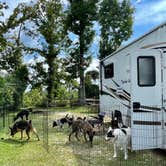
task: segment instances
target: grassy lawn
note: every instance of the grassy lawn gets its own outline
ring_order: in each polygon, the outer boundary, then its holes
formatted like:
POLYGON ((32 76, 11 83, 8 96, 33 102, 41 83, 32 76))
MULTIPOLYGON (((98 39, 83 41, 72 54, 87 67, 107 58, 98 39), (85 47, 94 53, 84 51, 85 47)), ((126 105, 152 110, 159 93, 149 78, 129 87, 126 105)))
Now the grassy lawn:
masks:
MULTIPOLYGON (((4 128, 0 127, 0 138, 5 138, 0 140, 0 166, 88 166, 92 165, 97 166, 113 166, 117 165, 136 166, 162 166, 166 165, 166 158, 164 153, 159 153, 159 151, 145 151, 129 152, 129 159, 126 161, 124 161, 123 156, 123 152, 119 150, 118 159, 112 159, 113 153, 113 149, 112 144, 105 141, 104 139, 104 135, 99 134, 95 136, 93 144, 94 144, 93 148, 90 148, 89 144, 85 142, 81 135, 80 137, 82 141, 78 142, 73 135, 71 143, 68 140, 68 135, 71 129, 66 125, 63 129, 57 128, 52 128, 52 121, 57 118, 62 117, 68 113, 71 115, 80 116, 91 116, 90 110, 84 107, 78 107, 76 108, 64 108, 66 109, 58 108, 53 108, 49 110, 48 116, 48 153, 43 147, 43 140, 47 134, 43 134, 44 128, 43 130, 44 119, 42 113, 32 114, 30 115, 32 120, 33 125, 35 126, 38 131, 41 141, 37 141, 37 138, 32 134, 30 141, 26 141, 26 136, 24 133, 24 139, 20 141, 20 133, 16 134, 14 138, 9 138, 9 132, 8 127, 4 128)), ((10 114, 8 120, 10 125, 13 116, 14 115, 10 114)), ((2 117, 0 120, 2 121, 2 117)))

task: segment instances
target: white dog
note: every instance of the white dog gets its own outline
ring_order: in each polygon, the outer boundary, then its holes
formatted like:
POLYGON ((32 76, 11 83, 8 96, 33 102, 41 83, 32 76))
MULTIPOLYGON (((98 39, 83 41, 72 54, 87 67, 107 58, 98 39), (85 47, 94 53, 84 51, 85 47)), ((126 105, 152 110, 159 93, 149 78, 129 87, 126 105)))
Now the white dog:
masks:
POLYGON ((123 149, 124 151, 124 159, 127 160, 128 158, 128 151, 127 149, 130 142, 131 136, 131 131, 130 127, 126 128, 120 128, 112 129, 112 128, 111 126, 108 130, 108 131, 105 137, 105 141, 106 139, 107 141, 111 139, 111 137, 114 145, 114 153, 113 158, 116 158, 117 156, 117 147, 119 147, 123 149))

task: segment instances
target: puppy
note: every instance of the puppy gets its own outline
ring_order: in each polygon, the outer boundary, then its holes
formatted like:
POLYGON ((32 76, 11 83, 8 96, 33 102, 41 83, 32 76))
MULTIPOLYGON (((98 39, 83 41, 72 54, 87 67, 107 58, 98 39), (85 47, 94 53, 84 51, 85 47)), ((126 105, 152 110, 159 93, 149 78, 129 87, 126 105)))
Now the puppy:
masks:
POLYGON ((28 136, 27 140, 31 139, 30 138, 29 134, 30 134, 31 131, 35 134, 38 139, 38 141, 40 140, 36 130, 32 125, 32 121, 31 120, 29 121, 22 120, 15 122, 13 126, 11 127, 9 127, 9 128, 11 132, 11 136, 14 137, 14 136, 17 132, 21 132, 21 140, 23 137, 23 131, 25 130, 26 132, 27 138, 28 136))
POLYGON ((128 158, 128 153, 127 148, 130 142, 131 135, 131 131, 130 127, 126 128, 120 128, 112 129, 112 128, 111 126, 108 130, 108 131, 105 137, 105 141, 106 139, 107 141, 112 139, 114 147, 114 153, 113 157, 116 158, 117 156, 117 147, 119 147, 123 149, 124 151, 124 159, 127 160, 128 158))

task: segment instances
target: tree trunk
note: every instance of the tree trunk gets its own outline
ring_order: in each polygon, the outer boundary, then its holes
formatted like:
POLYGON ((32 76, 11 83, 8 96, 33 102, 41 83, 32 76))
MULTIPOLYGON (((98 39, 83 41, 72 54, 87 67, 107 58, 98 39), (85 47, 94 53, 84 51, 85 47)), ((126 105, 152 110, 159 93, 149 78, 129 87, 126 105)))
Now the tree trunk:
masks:
POLYGON ((79 99, 80 105, 84 105, 86 103, 85 98, 85 82, 84 75, 84 71, 80 71, 80 81, 79 94, 79 99))
POLYGON ((48 69, 48 77, 47 84, 48 82, 47 86, 48 84, 47 89, 47 94, 48 92, 47 96, 48 102, 48 106, 50 106, 53 100, 54 92, 54 81, 55 83, 54 79, 55 81, 54 74, 55 76, 54 62, 54 58, 50 58, 48 61, 49 68, 48 69))
POLYGON ((80 31, 80 36, 79 38, 80 42, 79 40, 80 44, 80 56, 79 54, 80 58, 80 64, 79 69, 80 67, 79 74, 80 80, 79 95, 79 99, 80 105, 84 105, 86 103, 85 98, 85 85, 84 70, 84 52, 83 47, 84 49, 83 38, 83 33, 81 29, 80 31))

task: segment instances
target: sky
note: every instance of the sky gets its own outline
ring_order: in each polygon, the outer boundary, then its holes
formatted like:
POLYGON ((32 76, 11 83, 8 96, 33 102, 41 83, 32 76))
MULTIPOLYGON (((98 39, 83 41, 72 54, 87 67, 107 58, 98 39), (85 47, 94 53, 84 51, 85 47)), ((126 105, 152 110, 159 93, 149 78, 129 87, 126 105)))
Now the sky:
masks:
POLYGON ((141 36, 155 27, 166 21, 166 0, 131 0, 133 7, 134 5, 135 11, 134 16, 133 33, 131 37, 132 38, 129 38, 128 42, 130 42, 137 38, 141 36))
MULTIPOLYGON (((131 0, 131 3, 134 8, 133 23, 133 25, 132 30, 133 28, 133 33, 129 39, 125 42, 122 44, 124 45, 128 44, 148 32, 152 29, 166 21, 166 0, 131 0)), ((100 39, 100 37, 96 35, 95 37, 95 41, 93 47, 95 56, 96 54, 98 49, 98 43, 100 39)), ((96 56, 95 57, 92 62, 92 63, 88 69, 88 70, 95 69, 98 64, 99 61, 97 60, 96 56)), ((96 27, 97 29, 97 24, 96 27)))
MULTIPOLYGON (((129 39, 125 42, 122 44, 125 45, 131 42, 139 37, 143 35, 155 27, 166 21, 166 0, 131 0, 131 3, 135 10, 134 9, 133 21, 134 19, 133 26, 133 33, 129 39)), ((91 51, 94 56, 93 57, 92 63, 88 69, 88 70, 95 69, 96 69, 96 66, 98 66, 97 54, 98 50, 98 45, 100 38, 96 33, 95 39, 94 37, 94 42, 91 48, 91 51)), ((8 3, 11 11, 19 2, 30 2, 30 0, 0 0, 0 1, 7 2, 7 5, 8 3)), ((98 29, 98 25, 96 24, 94 27, 94 29, 98 29)), ((67 2, 67 0, 62 0, 65 5, 67 2)), ((10 13, 10 11, 9 10, 7 14, 6 12, 6 18, 10 13)), ((25 61, 27 60, 28 62, 28 59, 25 59, 25 61)), ((123 0, 118 0, 121 1, 123 0)))

